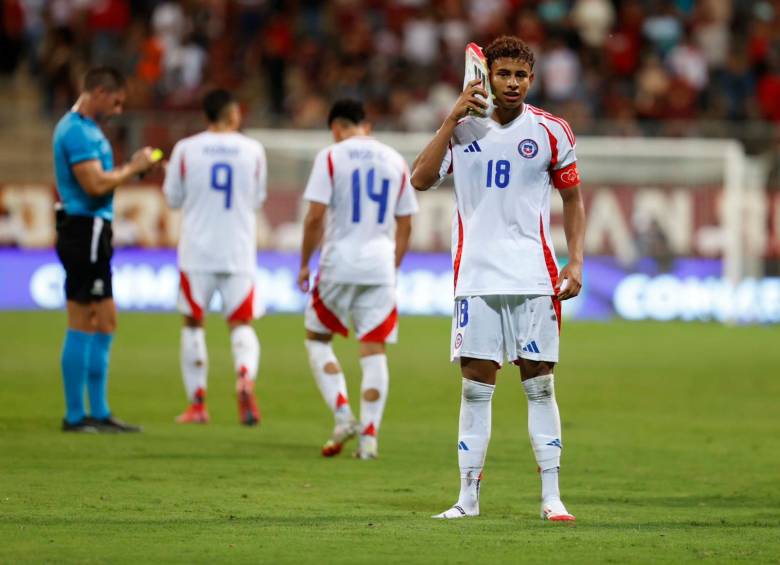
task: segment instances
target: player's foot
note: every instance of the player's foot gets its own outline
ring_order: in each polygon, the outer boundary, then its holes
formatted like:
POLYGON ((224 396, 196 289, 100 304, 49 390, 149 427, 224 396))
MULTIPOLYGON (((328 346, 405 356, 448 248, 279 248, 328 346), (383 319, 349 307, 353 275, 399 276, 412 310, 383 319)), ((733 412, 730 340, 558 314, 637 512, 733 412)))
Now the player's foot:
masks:
POLYGON ((189 423, 205 424, 209 422, 210 418, 205 402, 194 402, 185 411, 176 418, 176 423, 184 424, 189 423))
POLYGON ((541 518, 550 521, 576 521, 575 517, 567 511, 561 500, 557 499, 553 499, 542 503, 541 510, 541 518))
POLYGON ((321 452, 324 457, 332 457, 338 455, 342 450, 345 443, 356 436, 359 432, 359 425, 356 421, 352 420, 341 424, 337 424, 334 428, 331 438, 323 445, 321 452))
POLYGON ((454 519, 477 516, 479 515, 479 509, 464 508, 462 505, 457 504, 449 509, 439 514, 433 515, 432 518, 437 519, 454 519))
POLYGON ((359 446, 354 454, 355 458, 363 460, 378 459, 378 447, 377 438, 373 436, 361 435, 359 439, 359 446))
POLYGON ((83 433, 96 434, 100 431, 85 418, 78 422, 74 423, 69 423, 67 420, 63 419, 62 424, 62 432, 83 433))
POLYGON ((142 427, 140 426, 129 424, 119 419, 112 416, 103 419, 89 418, 85 419, 101 433, 138 433, 142 431, 142 427))
POLYGON ((240 376, 237 381, 237 393, 238 407, 240 423, 247 426, 253 426, 260 423, 260 413, 254 393, 254 381, 246 376, 240 376))

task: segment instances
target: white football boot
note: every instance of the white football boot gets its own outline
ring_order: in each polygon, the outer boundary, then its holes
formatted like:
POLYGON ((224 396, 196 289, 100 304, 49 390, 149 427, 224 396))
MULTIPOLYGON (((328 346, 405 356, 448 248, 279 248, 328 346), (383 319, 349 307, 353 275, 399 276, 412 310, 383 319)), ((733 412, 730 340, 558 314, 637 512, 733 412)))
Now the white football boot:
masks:
POLYGON ((367 435, 361 435, 359 439, 359 445, 354 455, 358 459, 365 460, 378 459, 378 443, 376 437, 367 435))

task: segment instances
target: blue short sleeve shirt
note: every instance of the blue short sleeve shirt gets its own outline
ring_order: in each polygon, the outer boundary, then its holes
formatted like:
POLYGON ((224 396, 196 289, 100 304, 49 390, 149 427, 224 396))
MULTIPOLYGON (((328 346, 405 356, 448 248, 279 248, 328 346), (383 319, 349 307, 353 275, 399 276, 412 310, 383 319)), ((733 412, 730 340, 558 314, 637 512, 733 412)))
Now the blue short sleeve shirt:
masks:
POLYGON ((99 197, 90 196, 79 184, 72 170, 73 165, 90 160, 99 160, 104 171, 113 170, 113 155, 111 145, 96 122, 76 112, 70 111, 58 122, 53 135, 53 146, 56 187, 66 212, 70 215, 97 216, 110 221, 113 217, 113 192, 99 197))

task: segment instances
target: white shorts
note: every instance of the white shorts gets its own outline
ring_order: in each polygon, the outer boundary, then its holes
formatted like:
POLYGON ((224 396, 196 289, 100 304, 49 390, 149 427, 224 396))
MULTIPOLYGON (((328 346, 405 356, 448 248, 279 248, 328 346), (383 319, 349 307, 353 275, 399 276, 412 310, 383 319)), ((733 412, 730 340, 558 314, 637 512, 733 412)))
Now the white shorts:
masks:
POLYGON ((559 324, 560 316, 559 303, 550 296, 526 295, 486 295, 455 299, 451 341, 451 361, 464 357, 491 360, 502 366, 505 359, 513 363, 521 358, 537 361, 557 362, 559 355, 559 324))
POLYGON ((348 333, 348 323, 351 318, 358 339, 366 342, 395 343, 397 339, 397 316, 395 287, 391 285, 361 285, 318 281, 313 288, 305 310, 305 328, 310 331, 322 334, 338 333, 346 337, 348 333))
POLYGON ((220 294, 222 306, 221 311, 227 320, 241 322, 250 322, 254 317, 257 310, 254 306, 254 278, 247 274, 214 273, 208 272, 180 272, 180 289, 178 299, 178 308, 181 313, 201 321, 210 304, 216 290, 220 294))

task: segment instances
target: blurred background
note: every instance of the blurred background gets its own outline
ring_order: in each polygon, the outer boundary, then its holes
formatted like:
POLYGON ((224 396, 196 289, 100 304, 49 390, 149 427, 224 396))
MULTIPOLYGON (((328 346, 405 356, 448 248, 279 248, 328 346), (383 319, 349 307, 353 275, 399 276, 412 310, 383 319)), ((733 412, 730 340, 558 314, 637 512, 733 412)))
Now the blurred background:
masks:
MULTIPOLYGON (((258 299, 268 311, 300 311, 304 298, 293 287, 303 211, 300 198, 314 154, 331 141, 324 129, 329 102, 342 95, 361 98, 379 135, 412 160, 449 111, 462 85, 464 46, 473 40, 485 47, 497 34, 516 34, 530 44, 537 55, 536 80, 527 100, 568 120, 575 132, 588 214, 586 277, 583 295, 566 306, 567 317, 586 319, 712 320, 753 323, 780 323, 780 0, 345 0, 332 2, 249 0, 0 0, 0 309, 62 308, 62 273, 52 252, 54 192, 50 142, 53 125, 76 99, 81 75, 92 64, 112 64, 129 77, 127 112, 106 128, 119 162, 140 145, 162 147, 167 153, 177 140, 203 128, 198 102, 205 90, 219 85, 236 91, 244 108, 246 133, 262 141, 269 152, 270 196, 259 218, 258 299)), ((146 178, 118 192, 116 200, 116 299, 122 309, 172 310, 178 278, 174 263, 179 217, 165 207, 158 188, 162 178, 146 178)), ((449 314, 452 282, 448 254, 453 194, 446 188, 420 196, 421 212, 414 226, 413 251, 399 278, 401 310, 408 313, 449 314)), ((553 241, 562 262, 566 254, 559 203, 554 196, 553 241)))

